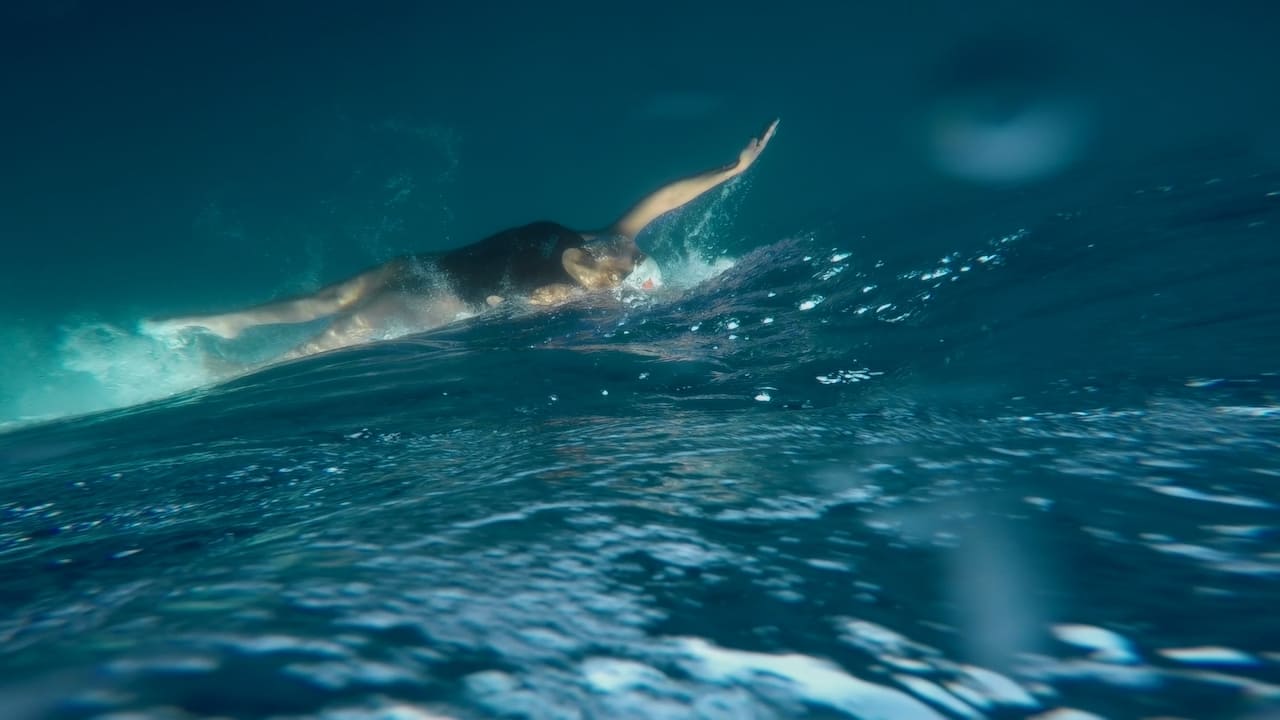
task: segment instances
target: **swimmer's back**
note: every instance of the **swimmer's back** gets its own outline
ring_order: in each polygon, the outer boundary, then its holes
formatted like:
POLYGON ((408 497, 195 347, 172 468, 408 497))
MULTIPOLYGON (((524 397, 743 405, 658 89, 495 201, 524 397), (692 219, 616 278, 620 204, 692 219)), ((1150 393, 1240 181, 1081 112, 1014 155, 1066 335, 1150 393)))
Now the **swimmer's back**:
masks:
POLYGON ((540 287, 558 283, 574 283, 573 279, 564 269, 562 255, 566 249, 584 246, 585 240, 580 234, 558 223, 542 221, 502 231, 473 244, 445 252, 434 257, 435 264, 445 273, 459 298, 471 304, 481 304, 489 295, 526 294, 540 287))

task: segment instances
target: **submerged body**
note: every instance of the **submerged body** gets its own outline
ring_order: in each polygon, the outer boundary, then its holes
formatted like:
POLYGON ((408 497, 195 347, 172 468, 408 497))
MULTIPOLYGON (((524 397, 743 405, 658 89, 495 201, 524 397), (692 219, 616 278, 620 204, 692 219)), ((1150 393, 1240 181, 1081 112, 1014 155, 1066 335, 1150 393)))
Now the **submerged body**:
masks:
POLYGON ((151 334, 203 330, 224 338, 234 338, 255 326, 310 322, 326 318, 333 319, 321 333, 286 353, 281 359, 300 357, 376 339, 393 329, 422 330, 437 327, 515 296, 542 305, 560 302, 580 292, 619 288, 627 280, 648 290, 660 283, 660 275, 636 244, 635 237, 656 218, 683 205, 746 171, 771 139, 777 127, 776 119, 740 152, 737 162, 668 184, 642 199, 610 226, 600 231, 576 231, 558 223, 543 221, 503 230, 475 243, 443 252, 403 256, 312 293, 229 313, 175 317, 145 321, 142 328, 151 334))

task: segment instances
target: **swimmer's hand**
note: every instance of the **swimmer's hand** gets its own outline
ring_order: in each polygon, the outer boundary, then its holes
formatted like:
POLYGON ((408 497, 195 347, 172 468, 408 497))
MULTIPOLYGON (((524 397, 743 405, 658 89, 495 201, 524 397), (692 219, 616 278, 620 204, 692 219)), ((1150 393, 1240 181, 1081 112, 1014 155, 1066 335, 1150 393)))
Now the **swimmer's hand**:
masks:
POLYGON ((738 162, 734 169, 738 175, 745 172, 757 159, 774 135, 780 119, 774 119, 758 137, 751 139, 747 146, 740 153, 738 162))

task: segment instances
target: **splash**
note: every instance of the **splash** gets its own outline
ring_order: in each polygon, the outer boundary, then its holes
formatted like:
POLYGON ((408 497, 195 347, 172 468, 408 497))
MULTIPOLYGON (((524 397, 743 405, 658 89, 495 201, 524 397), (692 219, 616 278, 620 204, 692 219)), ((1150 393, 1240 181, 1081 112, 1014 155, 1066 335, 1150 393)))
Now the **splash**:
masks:
MULTIPOLYGON (((53 344, 54 352, 31 353, 21 363, 23 374, 9 373, 5 380, 7 398, 0 402, 0 422, 23 424, 138 405, 221 382, 243 373, 247 365, 262 366, 282 348, 288 348, 317 328, 279 327, 252 333, 229 343, 204 334, 144 327, 138 332, 107 322, 95 321, 67 324, 41 345, 53 344)), ((709 202, 685 216, 684 221, 666 226, 651 242, 657 258, 647 260, 614 297, 626 305, 662 303, 729 271, 737 262, 720 249, 725 227, 742 195, 743 183, 734 181, 714 195, 709 202)), ((423 327, 398 326, 384 328, 374 340, 388 340, 423 331, 423 327)), ((225 222, 217 205, 209 207, 207 222, 225 222)), ((461 313, 454 322, 466 321, 471 314, 461 313)))
POLYGON ((693 254, 666 265, 662 275, 664 283, 672 288, 681 289, 691 288, 701 283, 719 276, 734 267, 736 261, 727 257, 706 258, 700 255, 693 254))
POLYGON ((216 382, 220 376, 210 365, 197 343, 171 336, 137 334, 104 321, 63 327, 56 351, 43 367, 27 367, 28 375, 8 412, 19 423, 79 415, 152 401, 216 382))

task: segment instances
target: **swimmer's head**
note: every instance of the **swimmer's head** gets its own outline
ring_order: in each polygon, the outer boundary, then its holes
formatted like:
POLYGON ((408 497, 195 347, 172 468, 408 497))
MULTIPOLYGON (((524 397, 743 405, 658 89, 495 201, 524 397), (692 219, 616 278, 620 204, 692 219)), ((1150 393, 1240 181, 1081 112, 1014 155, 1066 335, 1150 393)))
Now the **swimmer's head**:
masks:
POLYGON ((661 270, 657 263, 650 257, 641 253, 633 271, 623 280, 623 286, 633 289, 651 291, 661 288, 663 283, 661 270))
POLYGON ((661 283, 661 277, 651 260, 647 267, 655 269, 642 277, 637 274, 637 269, 645 265, 647 258, 631 238, 619 235, 595 237, 580 249, 572 248, 565 251, 562 259, 566 270, 581 286, 589 290, 618 288, 637 278, 636 288, 652 289, 661 283), (648 288, 644 287, 647 280, 648 288))

